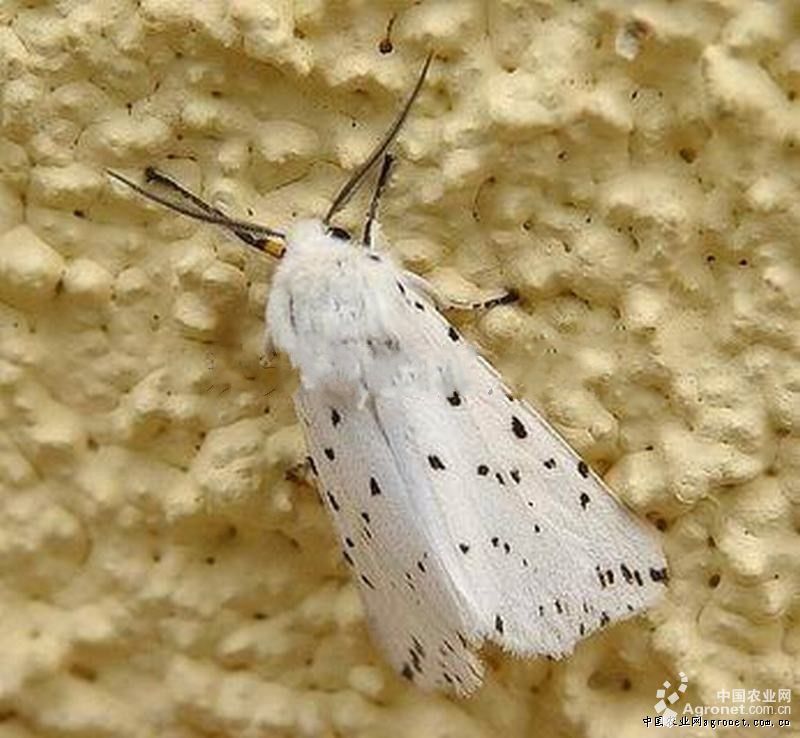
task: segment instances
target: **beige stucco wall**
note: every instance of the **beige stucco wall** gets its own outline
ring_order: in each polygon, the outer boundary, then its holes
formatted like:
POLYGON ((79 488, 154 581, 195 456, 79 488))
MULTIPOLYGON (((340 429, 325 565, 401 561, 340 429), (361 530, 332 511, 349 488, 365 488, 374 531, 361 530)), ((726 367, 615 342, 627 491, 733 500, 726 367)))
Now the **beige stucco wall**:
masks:
MULTIPOLYGON (((685 671, 691 704, 717 704, 718 689, 797 689, 800 642, 800 240, 800 10, 791 2, 398 2, 116 0, 8 2, 0 9, 0 738, 57 737, 341 736, 388 737, 644 736, 660 683, 685 671), (216 231, 167 214, 108 182, 104 167, 135 174, 155 163, 235 212, 278 226, 299 215, 317 215, 390 120, 430 46, 438 56, 398 147, 400 161, 383 206, 383 226, 398 258, 458 297, 497 287, 517 288, 521 303, 455 319, 518 390, 544 412, 630 505, 662 527, 673 578, 662 606, 585 642, 564 663, 523 662, 492 652, 487 686, 468 702, 422 694, 393 674, 370 643, 353 583, 342 566, 328 521, 302 474, 303 444, 289 398, 296 379, 285 361, 261 368, 262 311, 272 264, 216 231)), ((357 206, 341 222, 357 224, 357 206)))

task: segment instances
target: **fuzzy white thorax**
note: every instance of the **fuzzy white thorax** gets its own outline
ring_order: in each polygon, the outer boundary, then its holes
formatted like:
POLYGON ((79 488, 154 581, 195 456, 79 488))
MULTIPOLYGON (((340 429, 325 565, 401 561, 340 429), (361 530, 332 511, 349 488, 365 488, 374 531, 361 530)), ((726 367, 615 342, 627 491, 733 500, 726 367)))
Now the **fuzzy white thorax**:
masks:
POLYGON ((285 353, 299 372, 302 384, 308 389, 324 389, 336 394, 358 394, 365 396, 412 383, 437 384, 457 370, 457 366, 442 366, 440 361, 429 361, 425 351, 409 354, 411 340, 419 350, 419 336, 414 336, 406 305, 412 300, 434 310, 426 298, 403 288, 403 272, 387 255, 329 234, 321 220, 300 220, 287 233, 285 254, 274 275, 266 311, 267 328, 274 348, 285 353))

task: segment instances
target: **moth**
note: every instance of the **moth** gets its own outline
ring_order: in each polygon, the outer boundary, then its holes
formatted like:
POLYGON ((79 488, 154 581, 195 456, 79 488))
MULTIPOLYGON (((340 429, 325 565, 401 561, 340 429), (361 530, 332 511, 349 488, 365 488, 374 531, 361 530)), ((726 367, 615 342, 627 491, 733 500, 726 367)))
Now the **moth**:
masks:
POLYGON ((222 226, 247 244, 279 257, 266 308, 268 345, 286 354, 301 377, 294 404, 308 444, 308 463, 335 526, 345 560, 359 586, 371 631, 397 672, 420 687, 467 695, 480 685, 485 671, 478 651, 487 640, 516 655, 560 658, 570 653, 579 639, 654 604, 668 577, 656 530, 627 510, 540 414, 509 391, 496 371, 436 308, 449 307, 423 279, 397 266, 375 224, 378 203, 393 161, 388 151, 421 88, 431 62, 429 54, 409 98, 379 144, 338 193, 324 217, 300 220, 283 231, 232 218, 156 170, 147 170, 148 186, 141 186, 115 172, 109 175, 145 196, 193 218, 222 226), (330 222, 367 176, 381 164, 361 240, 356 240, 330 222), (153 185, 171 190, 169 197, 153 191, 153 185))

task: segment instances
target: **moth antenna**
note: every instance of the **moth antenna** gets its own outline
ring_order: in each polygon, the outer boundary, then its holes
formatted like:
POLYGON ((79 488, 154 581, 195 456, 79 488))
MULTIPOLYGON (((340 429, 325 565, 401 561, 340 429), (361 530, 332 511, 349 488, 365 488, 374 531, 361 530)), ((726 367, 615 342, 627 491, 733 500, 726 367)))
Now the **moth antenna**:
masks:
POLYGON ((394 157, 387 153, 384 157, 374 192, 371 198, 365 223, 362 240, 362 244, 368 248, 372 248, 372 231, 381 197, 390 175, 391 169, 394 162, 394 157))
MULTIPOLYGON (((144 172, 146 183, 156 183, 171 190, 190 203, 206 213, 228 220, 225 213, 193 193, 168 175, 153 167, 147 166, 144 172)), ((247 244, 260 250, 264 250, 264 239, 243 231, 233 231, 235 235, 247 244)))
POLYGON ((395 139, 407 117, 409 112, 421 89, 433 57, 432 50, 426 58, 416 83, 406 102, 390 127, 366 160, 353 174, 336 195, 322 222, 327 225, 335 213, 345 206, 355 192, 365 176, 382 156, 395 139))
POLYGON ((201 210, 222 217, 226 217, 225 213, 199 197, 182 185, 176 180, 164 173, 154 167, 149 166, 144 169, 144 176, 147 183, 156 183, 175 192, 180 196, 201 210))
POLYGON ((203 200, 166 175, 149 166, 145 172, 146 180, 170 187, 191 203, 192 207, 177 203, 166 197, 150 191, 115 171, 105 170, 109 176, 125 185, 147 199, 195 220, 221 226, 226 228, 248 245, 268 254, 279 258, 283 252, 283 246, 272 246, 269 239, 285 240, 285 235, 277 230, 252 222, 232 218, 203 200))
POLYGON ((149 191, 126 177, 112 170, 106 170, 108 175, 127 186, 146 198, 193 219, 226 227, 234 231, 239 231, 253 235, 259 235, 281 239, 285 239, 285 234, 267 226, 248 221, 233 218, 215 208, 184 188, 173 180, 154 169, 149 168, 147 173, 148 178, 161 184, 169 184, 198 207, 203 209, 203 212, 176 203, 165 197, 149 191))

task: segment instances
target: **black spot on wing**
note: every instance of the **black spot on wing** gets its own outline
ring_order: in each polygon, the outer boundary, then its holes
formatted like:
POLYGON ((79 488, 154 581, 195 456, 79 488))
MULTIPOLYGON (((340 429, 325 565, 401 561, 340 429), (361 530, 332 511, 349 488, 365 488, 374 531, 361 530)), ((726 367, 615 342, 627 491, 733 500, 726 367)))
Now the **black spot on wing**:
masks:
POLYGON ((459 543, 459 548, 463 554, 466 554, 469 550, 469 545, 465 543, 459 543))
POLYGON ((660 582, 666 584, 668 580, 668 573, 666 567, 658 569, 654 568, 650 568, 649 572, 651 580, 654 582, 660 582))
POLYGON ((450 405, 455 407, 460 406, 462 402, 461 397, 458 391, 454 390, 452 394, 446 398, 450 405))
POLYGON ((590 501, 590 497, 589 496, 586 492, 582 492, 580 496, 580 502, 582 509, 586 509, 590 501))
POLYGON ((481 476, 487 476, 489 473, 489 468, 488 466, 484 464, 480 464, 477 468, 477 474, 481 476))
POLYGON ((460 341, 460 335, 453 326, 448 326, 448 335, 450 339, 454 342, 460 341))
POLYGON ((335 428, 341 421, 341 417, 339 412, 334 408, 332 408, 331 413, 331 423, 335 428))
POLYGON ((578 463, 577 468, 580 475, 584 478, 588 478, 589 474, 589 468, 587 464, 581 459, 578 463))
POLYGON ((428 462, 431 468, 435 470, 443 470, 446 468, 440 457, 434 454, 430 454, 432 455, 428 455, 428 462))
POLYGON ((370 492, 371 496, 377 496, 382 494, 381 489, 377 481, 374 477, 370 477, 370 492))
POLYGON ((332 462, 335 458, 335 453, 333 449, 329 447, 324 449, 324 453, 327 458, 332 462))
POLYGON ((308 464, 314 476, 318 476, 318 470, 315 462, 313 458, 309 454, 306 458, 308 464))
POLYGON ((340 510, 340 506, 335 496, 331 493, 327 491, 327 497, 331 506, 333 510, 337 512, 340 510))
POLYGON ((495 629, 498 633, 502 635, 504 631, 504 624, 501 616, 496 614, 495 623, 495 629))
POLYGON ((516 416, 512 416, 511 423, 511 427, 514 434, 517 438, 522 439, 526 438, 528 434, 527 430, 525 426, 520 419, 516 416))
POLYGON ((551 470, 556 468, 557 464, 555 459, 551 458, 547 459, 543 463, 546 468, 551 470))
POLYGON ((511 477, 516 484, 520 484, 521 482, 521 475, 519 470, 517 469, 512 469, 509 473, 511 477))

